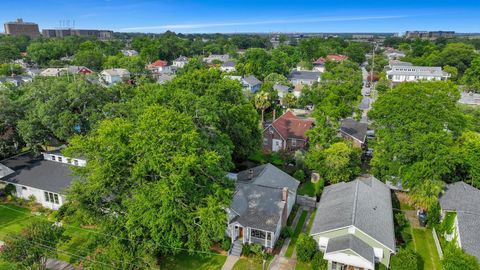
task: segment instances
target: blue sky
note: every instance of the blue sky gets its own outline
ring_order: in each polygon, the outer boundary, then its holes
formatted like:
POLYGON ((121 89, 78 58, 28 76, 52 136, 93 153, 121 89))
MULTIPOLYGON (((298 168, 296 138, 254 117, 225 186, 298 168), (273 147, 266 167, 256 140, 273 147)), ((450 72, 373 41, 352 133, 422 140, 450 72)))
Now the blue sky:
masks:
POLYGON ((407 30, 453 30, 457 32, 480 32, 480 0, 421 0, 383 1, 337 0, 296 1, 272 0, 226 0, 222 1, 214 0, 195 1, 191 0, 162 0, 158 1, 148 0, 79 0, 75 1, 65 0, 17 0, 13 1, 1 0, 0 21, 4 22, 22 18, 26 21, 37 22, 41 28, 50 28, 59 27, 61 20, 70 20, 70 25, 75 21, 76 28, 110 29, 115 31, 132 32, 153 32, 160 33, 170 30, 183 33, 240 32, 403 32, 407 30))

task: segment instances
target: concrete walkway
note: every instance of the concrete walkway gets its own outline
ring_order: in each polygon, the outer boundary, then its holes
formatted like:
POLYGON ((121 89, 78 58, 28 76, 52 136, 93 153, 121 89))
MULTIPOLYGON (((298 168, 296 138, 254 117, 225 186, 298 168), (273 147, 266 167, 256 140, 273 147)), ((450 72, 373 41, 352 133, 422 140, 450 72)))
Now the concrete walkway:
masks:
POLYGON ((222 270, 229 270, 233 269, 233 268, 236 263, 240 258, 240 257, 228 255, 227 259, 221 269, 222 270))

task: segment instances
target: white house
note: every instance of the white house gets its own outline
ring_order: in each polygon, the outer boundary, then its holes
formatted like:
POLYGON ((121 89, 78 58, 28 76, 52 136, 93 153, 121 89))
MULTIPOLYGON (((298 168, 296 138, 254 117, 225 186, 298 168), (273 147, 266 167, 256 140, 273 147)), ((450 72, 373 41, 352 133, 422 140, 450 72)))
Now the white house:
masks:
POLYGON ((271 251, 275 245, 276 241, 280 235, 281 230, 286 224, 288 217, 291 212, 296 200, 296 193, 300 182, 271 164, 265 164, 240 172, 236 175, 229 175, 229 177, 235 181, 236 189, 231 205, 227 210, 228 216, 228 224, 226 233, 236 245, 240 246, 237 254, 231 254, 239 257, 242 245, 248 243, 257 243, 263 246, 267 251, 271 251))
POLYGON ((221 55, 212 54, 207 57, 203 58, 203 61, 207 63, 211 63, 216 60, 223 62, 229 61, 230 59, 230 58, 229 54, 225 54, 221 55))
POLYGON ((121 51, 123 55, 128 57, 137 56, 139 54, 136 50, 128 49, 125 49, 121 50, 121 51))
POLYGON ((79 158, 71 158, 64 156, 59 151, 45 152, 40 156, 36 156, 32 153, 22 154, 0 161, 0 180, 8 184, 13 184, 16 188, 16 196, 20 197, 24 199, 29 199, 33 196, 36 202, 47 208, 57 210, 65 201, 64 190, 69 187, 74 178, 71 174, 70 166, 86 166, 86 160, 79 158))
POLYGON ((235 62, 231 61, 226 61, 228 62, 224 62, 220 67, 220 70, 224 72, 232 72, 236 71, 235 64, 235 62))
POLYGON ((318 71, 305 71, 291 70, 293 71, 289 74, 288 78, 290 81, 294 86, 299 85, 311 85, 316 82, 320 82, 320 74, 322 74, 318 71))
POLYGON ((183 56, 179 56, 177 59, 173 60, 173 61, 172 65, 178 68, 183 68, 189 61, 189 59, 187 57, 183 56))
POLYGON ((389 70, 387 70, 387 78, 394 83, 417 81, 423 80, 430 81, 435 81, 446 80, 450 77, 449 73, 443 71, 441 67, 412 66, 400 65, 391 65, 389 70))
POLYGON ((130 77, 130 73, 128 70, 120 68, 112 68, 114 69, 109 69, 103 70, 100 74, 101 79, 106 83, 106 84, 111 85, 117 82, 130 77))

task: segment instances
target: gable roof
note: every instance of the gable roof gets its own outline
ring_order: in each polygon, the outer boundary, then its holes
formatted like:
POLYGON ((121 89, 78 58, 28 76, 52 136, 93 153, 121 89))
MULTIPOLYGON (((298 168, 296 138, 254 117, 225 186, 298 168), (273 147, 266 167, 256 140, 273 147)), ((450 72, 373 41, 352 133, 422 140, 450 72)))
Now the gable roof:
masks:
POLYGON ((188 62, 189 60, 187 57, 183 56, 179 56, 179 57, 174 60, 174 61, 181 62, 188 62))
POLYGON ((395 251, 395 245, 393 216, 390 190, 386 185, 372 176, 367 175, 358 178, 351 182, 343 182, 328 186, 323 191, 312 226, 310 234, 312 235, 349 226, 354 226, 382 244, 392 251, 395 251))
POLYGON ((461 245, 466 252, 476 257, 480 260, 480 235, 479 231, 480 225, 480 210, 478 207, 480 204, 480 190, 477 189, 463 182, 456 182, 446 186, 444 191, 440 196, 439 200, 442 210, 451 211, 455 211, 457 215, 458 225, 458 232, 461 245))
POLYGON ((273 89, 277 91, 278 92, 286 93, 289 92, 290 88, 291 87, 286 86, 281 84, 275 83, 273 87, 273 89))
POLYGON ((311 63, 314 65, 324 65, 326 61, 326 59, 322 57, 319 58, 313 62, 311 63))
POLYGON ((111 76, 119 76, 121 77, 126 76, 130 76, 130 72, 128 70, 121 68, 114 68, 112 69, 106 69, 101 72, 103 74, 107 74, 111 76))
POLYGON ((347 59, 348 59, 348 57, 344 55, 340 54, 331 54, 326 56, 327 60, 334 61, 343 61, 347 59))
POLYGON ((249 85, 250 86, 255 86, 261 84, 262 82, 254 76, 253 75, 249 75, 249 76, 243 78, 243 81, 244 83, 249 85))
POLYGON ((365 142, 367 132, 368 128, 368 124, 366 123, 362 123, 350 118, 346 118, 346 119, 341 120, 340 129, 341 132, 363 143, 365 142))
POLYGON ((147 64, 147 68, 151 68, 160 67, 167 66, 168 62, 163 60, 156 60, 156 61, 148 65, 147 64))
POLYGON ((6 182, 26 186, 57 193, 62 193, 65 189, 69 187, 74 178, 71 174, 70 165, 63 163, 46 160, 44 160, 43 156, 36 156, 32 153, 28 153, 16 156, 0 161, 0 163, 12 170, 13 172, 0 179, 6 182))
POLYGON ((278 118, 265 128, 265 130, 269 128, 269 126, 273 126, 280 134, 285 140, 292 138, 306 140, 307 138, 305 132, 312 128, 314 124, 314 120, 310 118, 301 118, 297 116, 291 111, 288 111, 278 118))
POLYGON ((275 231, 277 224, 281 217, 283 210, 286 205, 282 198, 282 191, 284 187, 287 187, 291 196, 295 196, 299 183, 300 182, 271 164, 265 164, 248 170, 242 171, 237 174, 236 187, 236 191, 230 207, 236 214, 231 222, 238 221, 241 225, 269 231, 275 231), (252 178, 249 177, 251 173, 250 170, 252 170, 252 178))
POLYGON ((233 61, 227 61, 221 64, 223 65, 220 66, 225 67, 235 67, 235 64, 237 64, 233 61))
POLYGON ((292 70, 288 77, 289 80, 301 80, 318 81, 320 77, 320 72, 316 71, 304 71, 292 70))
POLYGON ((331 253, 344 250, 351 250, 370 262, 370 263, 374 264, 375 262, 374 256, 374 252, 373 248, 355 236, 351 234, 347 234, 342 236, 333 238, 328 241, 327 249, 326 249, 325 253, 331 253))

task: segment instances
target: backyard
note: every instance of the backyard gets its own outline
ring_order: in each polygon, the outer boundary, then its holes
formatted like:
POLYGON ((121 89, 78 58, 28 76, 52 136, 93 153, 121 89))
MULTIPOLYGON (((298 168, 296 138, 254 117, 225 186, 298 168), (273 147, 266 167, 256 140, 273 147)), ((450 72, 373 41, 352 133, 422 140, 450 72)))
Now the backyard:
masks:
POLYGON ((412 232, 412 240, 409 244, 410 247, 413 247, 422 259, 423 265, 420 269, 427 270, 441 270, 440 261, 438 254, 433 237, 431 229, 419 228, 411 228, 412 232))
MULTIPOLYGON (((221 269, 227 257, 223 255, 219 254, 189 254, 184 252, 174 256, 170 256, 162 258, 160 262, 160 269, 173 269, 186 270, 190 269, 207 270, 216 270, 221 269)), ((237 268, 240 269, 245 269, 243 268, 237 268)))

